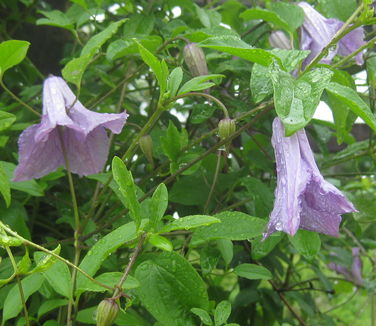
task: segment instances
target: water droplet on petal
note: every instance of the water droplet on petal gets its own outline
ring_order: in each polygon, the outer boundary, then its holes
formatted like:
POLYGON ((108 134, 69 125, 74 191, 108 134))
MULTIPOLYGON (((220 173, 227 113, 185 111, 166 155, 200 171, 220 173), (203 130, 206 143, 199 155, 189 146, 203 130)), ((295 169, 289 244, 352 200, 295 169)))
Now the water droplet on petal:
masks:
POLYGON ((275 229, 278 231, 281 231, 282 229, 282 223, 281 222, 277 222, 275 225, 275 229))

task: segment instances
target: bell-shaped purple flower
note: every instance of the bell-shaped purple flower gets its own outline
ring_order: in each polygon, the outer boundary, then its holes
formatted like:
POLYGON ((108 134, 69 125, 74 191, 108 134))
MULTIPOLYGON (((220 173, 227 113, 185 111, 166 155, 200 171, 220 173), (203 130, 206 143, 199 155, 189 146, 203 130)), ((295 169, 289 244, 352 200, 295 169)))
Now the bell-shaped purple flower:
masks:
POLYGON ((355 247, 353 248, 352 249, 352 259, 353 259, 352 263, 351 270, 348 268, 339 264, 335 263, 332 262, 328 264, 328 267, 336 272, 336 273, 344 275, 347 280, 351 281, 355 284, 360 286, 363 284, 362 271, 362 262, 360 256, 360 248, 356 247, 355 247))
POLYGON ((273 122, 273 130, 272 143, 275 152, 277 171, 277 187, 275 191, 275 201, 266 233, 264 238, 277 231, 282 231, 294 236, 299 228, 322 233, 334 236, 338 236, 341 214, 352 212, 356 211, 352 203, 346 199, 342 192, 323 178, 317 166, 304 129, 298 131, 290 137, 285 137, 283 124, 279 118, 275 118, 273 122))
POLYGON ((69 164, 70 171, 82 175, 87 175, 97 173, 101 171, 107 159, 109 148, 109 141, 105 127, 115 133, 120 133, 128 116, 125 112, 118 114, 99 113, 88 110, 79 102, 64 80, 59 77, 51 76, 45 80, 43 87, 43 115, 40 123, 29 127, 21 134, 18 142, 19 146, 19 163, 15 171, 14 181, 21 181, 41 177, 55 170, 60 166, 65 166, 65 162, 62 147, 63 142, 69 164))
MULTIPOLYGON (((305 16, 303 24, 301 27, 301 33, 300 46, 302 50, 310 50, 311 53, 305 60, 303 64, 303 68, 317 56, 330 42, 339 29, 343 26, 343 22, 337 19, 333 18, 328 19, 322 15, 306 2, 300 2, 298 5, 304 10, 305 16)), ((349 33, 340 40, 335 48, 331 49, 327 55, 320 61, 323 63, 329 64, 333 58, 337 53, 343 56, 347 56, 355 51, 360 47, 365 44, 364 37, 364 31, 362 27, 359 27, 349 33)), ((356 55, 355 60, 358 65, 362 65, 364 61, 363 62, 362 51, 356 55)))

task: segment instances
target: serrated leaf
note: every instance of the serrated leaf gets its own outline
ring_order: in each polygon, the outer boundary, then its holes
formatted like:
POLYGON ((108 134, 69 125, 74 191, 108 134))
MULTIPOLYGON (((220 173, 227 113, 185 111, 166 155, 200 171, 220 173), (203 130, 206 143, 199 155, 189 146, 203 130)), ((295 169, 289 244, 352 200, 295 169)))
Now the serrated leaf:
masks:
POLYGON ((376 131, 376 119, 374 115, 367 104, 362 100, 356 91, 349 87, 341 85, 332 81, 330 84, 326 86, 326 91, 330 92, 333 95, 344 103, 358 116, 363 119, 366 124, 374 130, 376 131))
POLYGON ((217 78, 223 78, 224 76, 225 75, 217 74, 213 74, 211 75, 199 76, 195 77, 188 81, 179 89, 178 94, 179 95, 185 94, 190 92, 193 91, 203 90, 215 85, 216 84, 211 82, 209 83, 205 83, 206 81, 217 78))
POLYGON ((163 233, 167 233, 176 230, 188 230, 199 227, 211 225, 212 224, 221 222, 220 219, 211 216, 203 215, 191 215, 193 216, 188 216, 177 219, 166 225, 158 232, 163 233))
POLYGON ((132 174, 127 169, 124 163, 120 158, 115 156, 112 161, 112 172, 115 180, 119 187, 119 189, 125 198, 127 203, 127 208, 129 209, 131 218, 135 221, 137 228, 140 226, 141 220, 141 208, 137 198, 136 187, 133 180, 132 174))
POLYGON ((312 258, 318 254, 320 250, 321 244, 321 242, 320 237, 318 233, 305 230, 298 230, 298 232, 293 237, 289 236, 289 239, 292 244, 299 253, 307 258, 312 258))
MULTIPOLYGON (((100 267, 103 261, 113 252, 122 245, 132 240, 136 239, 136 227, 134 221, 123 225, 113 231, 109 233, 98 241, 94 245, 89 251, 83 259, 79 266, 82 269, 86 272, 93 277, 100 267)), ((85 284, 91 281, 84 276, 79 273, 77 277, 77 289, 84 288, 88 285, 85 284)))
POLYGON ((151 199, 150 206, 150 225, 151 229, 155 230, 159 222, 163 217, 168 205, 168 192, 166 186, 162 183, 161 183, 154 192, 151 199))
POLYGON ((272 275, 270 271, 266 268, 262 266, 254 264, 242 264, 237 266, 234 270, 237 275, 251 280, 259 280, 257 279, 267 280, 272 279, 272 275))
POLYGON ((252 47, 243 41, 239 38, 234 36, 217 36, 215 37, 207 38, 207 39, 199 43, 199 46, 204 47, 210 48, 237 56, 246 60, 260 64, 264 66, 268 66, 272 63, 273 59, 277 60, 279 63, 279 58, 267 51, 262 49, 252 47))
POLYGON ((183 77, 183 71, 181 67, 176 67, 178 68, 173 69, 169 76, 167 80, 167 91, 169 91, 170 97, 172 97, 176 96, 178 90, 182 81, 183 77))
POLYGON ((193 308, 200 308, 206 310, 209 308, 209 301, 205 284, 197 272, 185 258, 174 252, 169 253, 165 252, 161 254, 148 254, 143 262, 136 269, 135 276, 140 282, 140 287, 135 290, 142 303, 151 314, 163 325, 176 326, 191 326, 195 325, 190 310, 193 308))
POLYGON ((7 70, 20 63, 26 56, 30 43, 26 41, 16 40, 9 40, 0 43, 0 79, 2 79, 3 75, 7 70))
POLYGON ((276 112, 284 124, 286 136, 291 136, 293 133, 307 125, 312 118, 320 101, 323 90, 329 85, 332 73, 328 68, 320 68, 310 71, 302 76, 298 79, 294 79, 291 74, 280 69, 278 64, 275 61, 270 67, 270 74, 274 90, 274 101, 276 112))

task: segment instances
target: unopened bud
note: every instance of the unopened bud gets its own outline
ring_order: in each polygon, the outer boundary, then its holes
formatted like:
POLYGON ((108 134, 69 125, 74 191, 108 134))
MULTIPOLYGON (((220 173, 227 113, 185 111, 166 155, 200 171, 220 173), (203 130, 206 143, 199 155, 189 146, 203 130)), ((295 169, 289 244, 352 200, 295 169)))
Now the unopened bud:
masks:
POLYGON ((97 308, 96 319, 96 325, 99 326, 111 326, 116 318, 119 311, 119 307, 115 300, 109 299, 103 299, 99 304, 97 308))
POLYGON ((184 53, 184 59, 192 75, 195 76, 208 75, 208 69, 205 56, 203 50, 194 43, 188 43, 184 48, 183 55, 184 53))
POLYGON ((274 31, 270 34, 269 38, 269 42, 272 47, 275 48, 290 50, 292 49, 291 43, 289 38, 287 37, 285 33, 279 30, 278 31, 274 31))
POLYGON ((146 157, 150 164, 153 164, 153 144, 152 139, 150 135, 145 135, 140 138, 139 143, 140 147, 142 151, 146 157))
POLYGON ((225 118, 220 121, 218 125, 218 132, 219 136, 222 140, 227 138, 236 131, 236 127, 235 120, 229 118, 225 118))

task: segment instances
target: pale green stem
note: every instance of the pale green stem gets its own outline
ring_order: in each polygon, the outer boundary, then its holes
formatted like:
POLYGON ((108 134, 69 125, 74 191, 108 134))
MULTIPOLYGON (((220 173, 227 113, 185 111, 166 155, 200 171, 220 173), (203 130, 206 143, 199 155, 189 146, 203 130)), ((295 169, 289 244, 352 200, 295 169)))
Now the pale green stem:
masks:
POLYGON ((5 91, 14 99, 22 105, 27 108, 27 109, 35 114, 40 117, 41 115, 40 113, 33 109, 33 108, 23 101, 10 90, 9 90, 1 79, 0 80, 0 84, 5 91))
POLYGON ((204 209, 204 214, 208 213, 207 212, 208 206, 209 204, 214 191, 218 176, 220 168, 221 157, 221 153, 219 150, 218 154, 216 167, 212 183, 209 193, 204 209))
POLYGON ((19 290, 21 300, 24 312, 25 319, 26 323, 26 326, 30 326, 30 323, 24 294, 22 286, 22 284, 18 275, 17 274, 17 265, 14 258, 10 248, 7 245, 5 248, 9 257, 14 270, 15 275, 16 273, 16 278, 19 290))
POLYGON ((0 229, 4 230, 11 235, 21 240, 25 244, 35 248, 44 252, 50 255, 63 262, 69 266, 75 269, 93 282, 98 285, 109 290, 113 290, 113 288, 96 280, 91 276, 83 270, 69 261, 55 253, 35 243, 24 238, 0 221, 0 229))

